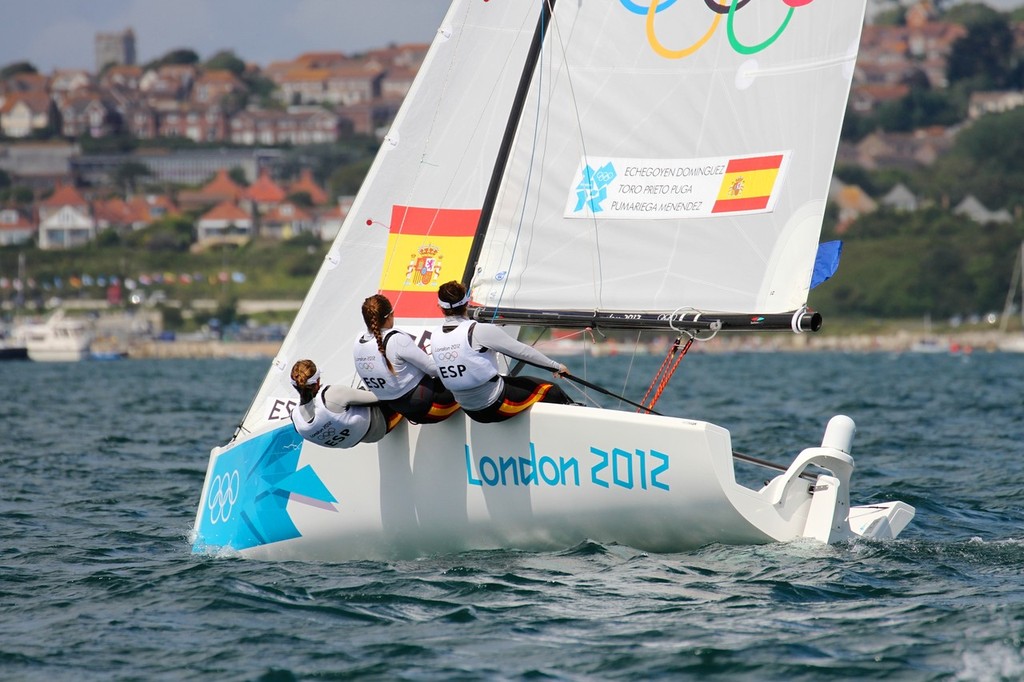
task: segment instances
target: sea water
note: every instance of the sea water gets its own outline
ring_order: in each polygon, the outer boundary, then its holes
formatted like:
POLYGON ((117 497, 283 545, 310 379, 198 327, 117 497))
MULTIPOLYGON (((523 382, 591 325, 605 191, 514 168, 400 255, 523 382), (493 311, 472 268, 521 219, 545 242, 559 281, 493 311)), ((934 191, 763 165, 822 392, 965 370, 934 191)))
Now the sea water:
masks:
MULTIPOLYGON (((211 447, 227 441, 270 364, 267 360, 131 360, 69 364, 0 363, 2 493, 0 502, 0 678, 7 680, 78 680, 537 679, 572 680, 629 679, 818 680, 825 679, 1014 680, 1024 675, 1024 354, 968 354, 690 353, 656 409, 711 421, 731 429, 735 450, 786 464, 799 449, 819 443, 828 418, 842 412, 857 421, 853 503, 900 499, 917 507, 917 517, 896 541, 854 541, 830 546, 808 541, 750 547, 711 546, 679 554, 648 554, 626 546, 588 542, 550 552, 481 551, 389 562, 275 563, 192 555, 189 539, 211 447)), ((566 358, 572 372, 635 400, 642 395, 659 358, 566 358)))

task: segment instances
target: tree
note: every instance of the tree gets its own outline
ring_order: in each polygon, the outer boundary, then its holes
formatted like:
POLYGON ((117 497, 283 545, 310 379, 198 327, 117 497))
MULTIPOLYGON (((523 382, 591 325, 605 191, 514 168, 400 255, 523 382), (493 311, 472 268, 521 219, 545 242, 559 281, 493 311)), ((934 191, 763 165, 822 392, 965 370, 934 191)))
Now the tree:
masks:
POLYGON ((237 57, 233 51, 229 50, 223 50, 218 52, 208 60, 203 65, 206 70, 224 70, 229 71, 236 76, 240 77, 245 73, 246 65, 244 61, 237 57))
POLYGON ((143 177, 149 177, 153 175, 152 171, 146 164, 135 161, 126 161, 117 166, 112 175, 112 180, 117 184, 122 187, 126 195, 133 194, 136 188, 138 180, 143 177))
POLYGON ((198 64, 200 60, 196 52, 190 49, 183 48, 170 51, 163 56, 147 64, 143 68, 144 71, 155 69, 167 65, 185 65, 198 64))
POLYGON ((988 90, 1005 88, 1009 83, 1014 70, 1013 55, 1014 39, 1012 31, 1004 15, 994 12, 990 14, 981 11, 968 27, 968 34, 954 42, 947 64, 947 77, 951 84, 968 80, 974 89, 988 90))
POLYGON ((24 73, 33 74, 38 73, 36 67, 29 62, 25 61, 11 63, 0 69, 0 80, 5 80, 13 76, 24 73))

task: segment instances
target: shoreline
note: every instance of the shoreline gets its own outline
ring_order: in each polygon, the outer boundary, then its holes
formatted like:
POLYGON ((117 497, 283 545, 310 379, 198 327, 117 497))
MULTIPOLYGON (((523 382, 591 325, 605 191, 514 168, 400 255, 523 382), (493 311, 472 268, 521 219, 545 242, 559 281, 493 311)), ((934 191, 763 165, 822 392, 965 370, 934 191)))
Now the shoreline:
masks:
MULTIPOLYGON (((861 334, 818 336, 811 334, 734 333, 694 343, 690 351, 713 353, 744 352, 794 352, 931 353, 963 354, 1017 350, 1024 350, 1024 337, 1018 332, 1001 332, 994 330, 930 335, 926 336, 905 331, 888 334, 861 334), (1019 348, 1009 348, 1015 342, 1019 348)), ((132 359, 275 358, 280 348, 281 342, 257 341, 184 340, 168 341, 144 340, 110 344, 101 338, 93 344, 93 352, 99 354, 116 354, 132 359)), ((571 340, 535 344, 538 350, 554 357, 563 357, 588 353, 594 356, 633 353, 633 344, 607 340, 597 344, 571 340)), ((670 341, 666 338, 637 349, 639 353, 660 355, 667 352, 670 341)))

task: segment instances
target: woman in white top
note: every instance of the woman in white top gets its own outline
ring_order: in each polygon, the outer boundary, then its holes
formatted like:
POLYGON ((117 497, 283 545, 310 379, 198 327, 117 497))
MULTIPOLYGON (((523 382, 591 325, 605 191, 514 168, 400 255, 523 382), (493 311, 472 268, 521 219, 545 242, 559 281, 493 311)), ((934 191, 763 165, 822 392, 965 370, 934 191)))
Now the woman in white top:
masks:
POLYGON ((326 447, 339 448, 349 448, 361 442, 375 442, 380 440, 401 421, 402 416, 381 404, 373 394, 367 391, 343 386, 321 386, 320 374, 313 360, 303 359, 295 363, 291 371, 291 383, 299 393, 300 404, 291 411, 291 418, 296 430, 304 439, 326 447))
POLYGON ((497 352, 542 367, 549 367, 556 377, 568 374, 568 369, 535 349, 512 338, 497 326, 470 321, 465 316, 469 298, 465 287, 456 280, 441 285, 438 292, 439 307, 445 315, 444 325, 433 332, 431 339, 431 354, 437 366, 440 379, 452 392, 466 414, 475 421, 484 422, 502 421, 521 413, 537 402, 573 404, 560 387, 550 382, 527 376, 503 376, 499 374, 497 352))
POLYGON ((353 356, 357 372, 371 392, 386 405, 415 423, 436 423, 446 419, 458 410, 459 406, 452 394, 437 378, 437 369, 432 358, 418 346, 412 336, 394 328, 394 312, 390 302, 385 296, 378 294, 363 300, 362 313, 367 330, 356 339, 353 356))

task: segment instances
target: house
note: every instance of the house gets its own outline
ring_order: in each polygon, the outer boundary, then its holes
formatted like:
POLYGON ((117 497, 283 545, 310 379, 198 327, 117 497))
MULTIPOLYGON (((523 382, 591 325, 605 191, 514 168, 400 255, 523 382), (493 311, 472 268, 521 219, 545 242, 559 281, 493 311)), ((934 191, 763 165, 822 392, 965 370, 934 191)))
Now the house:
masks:
POLYGON ((321 239, 325 241, 333 241, 337 236, 350 210, 355 196, 344 196, 339 198, 338 204, 327 211, 320 214, 317 221, 318 225, 318 232, 321 239))
POLYGON ((254 233, 253 221, 249 213, 232 201, 225 201, 202 215, 197 222, 197 240, 193 250, 203 250, 212 246, 225 245, 241 246, 251 239, 254 233))
POLYGON ((191 96, 193 102, 202 105, 221 104, 223 99, 230 95, 245 93, 248 89, 246 85, 230 71, 224 70, 212 70, 204 73, 197 78, 193 85, 191 96))
POLYGON ((971 93, 968 106, 968 118, 974 120, 986 114, 993 113, 1002 113, 1024 105, 1024 91, 977 91, 971 93))
POLYGON ((902 183, 898 183, 880 199, 880 204, 893 210, 900 212, 912 212, 917 210, 919 206, 919 199, 902 183))
POLYGON ((59 109, 62 135, 69 138, 75 138, 88 135, 94 138, 106 137, 120 129, 120 118, 112 104, 95 91, 79 91, 69 95, 59 109))
POLYGON ((846 184, 833 177, 829 190, 829 199, 837 205, 839 215, 836 230, 837 234, 844 233, 851 223, 861 216, 876 211, 878 207, 877 203, 858 186, 846 184))
POLYGON ((7 207, 0 209, 0 246, 8 246, 26 244, 36 237, 38 227, 34 220, 29 217, 28 213, 17 208, 7 207))
POLYGON ((4 135, 14 138, 26 138, 38 131, 45 131, 51 126, 54 120, 55 111, 53 103, 48 94, 44 92, 18 92, 8 95, 0 109, 0 130, 4 135))
POLYGON ((260 214, 267 213, 284 201, 287 195, 284 189, 271 178, 268 170, 264 168, 257 179, 245 191, 244 198, 250 202, 260 214))
POLYGON ((994 222, 999 223, 1006 223, 1012 221, 1012 215, 1005 209, 1000 209, 996 211, 991 211, 972 195, 967 195, 953 210, 954 214, 967 217, 976 222, 981 224, 985 224, 994 222))
POLYGON ((380 96, 383 98, 403 98, 408 94, 417 73, 417 68, 399 67, 394 67, 387 70, 380 82, 380 96))
POLYGON ((260 232, 262 236, 280 239, 289 239, 304 233, 311 233, 314 228, 314 221, 312 215, 304 209, 291 202, 286 201, 276 206, 260 217, 260 232))
POLYGON ((229 138, 232 143, 246 145, 266 145, 270 146, 284 144, 304 145, 336 142, 344 132, 351 130, 349 124, 338 115, 319 107, 309 107, 305 108, 293 107, 286 112, 249 109, 238 113, 231 118, 229 138))
POLYGON ((245 198, 246 189, 231 178, 226 168, 221 168, 215 174, 213 178, 198 190, 183 191, 178 194, 178 201, 183 210, 187 210, 202 207, 209 207, 225 203, 237 204, 245 198))
POLYGON ((311 201, 314 206, 320 206, 328 203, 329 199, 326 193, 320 186, 316 184, 310 169, 305 168, 300 171, 300 178, 289 186, 287 190, 288 195, 292 195, 303 193, 309 196, 311 201))
POLYGON ((856 145, 857 162, 867 169, 889 168, 900 168, 913 170, 932 165, 936 160, 950 149, 954 141, 955 131, 939 126, 934 126, 916 130, 910 133, 895 133, 875 132, 868 135, 856 145))
POLYGON ((157 69, 147 71, 139 81, 139 89, 149 101, 169 100, 174 101, 179 101, 187 99, 197 75, 197 70, 195 66, 181 64, 163 65, 157 69))
POLYGON ((93 84, 93 78, 89 72, 81 69, 64 69, 54 71, 50 79, 49 92, 56 98, 60 98, 65 97, 79 90, 90 88, 93 84))
POLYGON ((39 234, 38 243, 39 248, 44 250, 65 249, 83 246, 93 241, 97 233, 97 226, 90 211, 82 211, 75 207, 69 206, 64 206, 40 222, 38 230, 39 234))
POLYGON ((144 75, 141 67, 133 65, 115 65, 110 67, 104 72, 100 78, 100 86, 107 89, 119 89, 131 91, 135 91, 139 89, 142 76, 144 75))
POLYGON ((97 226, 90 204, 73 185, 58 183, 52 195, 38 204, 39 223, 38 234, 38 248, 43 249, 61 249, 82 246, 94 240, 97 233, 97 226))

